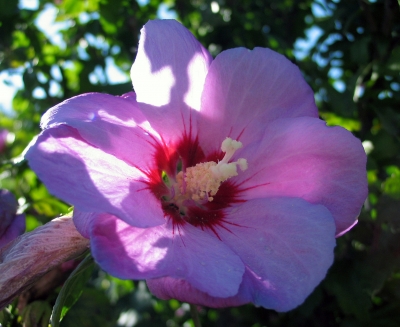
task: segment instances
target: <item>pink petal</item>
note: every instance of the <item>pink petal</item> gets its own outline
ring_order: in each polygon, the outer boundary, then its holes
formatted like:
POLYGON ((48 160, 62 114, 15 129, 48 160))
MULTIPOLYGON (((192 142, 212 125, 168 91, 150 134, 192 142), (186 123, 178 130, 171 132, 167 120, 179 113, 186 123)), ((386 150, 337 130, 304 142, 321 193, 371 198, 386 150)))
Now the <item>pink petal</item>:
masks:
POLYGON ((243 305, 251 301, 250 295, 246 300, 242 297, 235 296, 223 298, 211 296, 193 287, 190 283, 185 280, 168 277, 161 277, 163 278, 148 279, 146 281, 150 291, 152 293, 157 297, 164 300, 174 299, 178 299, 183 302, 186 302, 197 305, 201 305, 214 308, 219 308, 243 305))
POLYGON ((222 228, 217 228, 217 232, 223 242, 229 246, 242 260, 247 267, 238 293, 232 297, 212 297, 198 290, 188 282, 172 278, 151 279, 147 281, 151 292, 162 299, 174 298, 196 304, 212 307, 223 307, 244 304, 250 302, 261 306, 279 311, 288 311, 301 304, 324 277, 333 260, 333 251, 335 244, 334 232, 335 228, 332 217, 327 209, 319 205, 312 205, 301 199, 289 198, 275 198, 253 200, 237 207, 232 208, 229 222, 235 224, 226 226, 229 230, 222 228))
POLYGON ((9 133, 8 131, 4 129, 0 129, 0 154, 2 153, 6 146, 7 137, 9 133))
MULTIPOLYGON (((333 218, 329 211, 322 205, 313 205, 301 199, 291 198, 269 198, 252 200, 228 211, 229 222, 237 224, 229 227, 229 232, 222 228, 217 231, 222 240, 226 244, 241 258, 253 275, 247 274, 245 278, 250 278, 253 285, 252 292, 252 303, 279 311, 288 311, 301 304, 325 276, 328 269, 333 262, 335 242, 335 227, 333 218)), ((240 297, 243 291, 245 295, 249 291, 242 288, 238 295, 240 297)))
POLYGON ((138 101, 151 124, 166 139, 182 136, 182 131, 190 129, 192 117, 191 109, 199 110, 201 94, 203 89, 205 77, 212 59, 210 55, 186 28, 174 20, 157 20, 148 22, 141 31, 141 35, 137 57, 132 67, 131 76, 138 101))
POLYGON ((90 230, 93 219, 99 215, 98 213, 90 212, 83 212, 74 208, 73 215, 73 221, 76 228, 82 236, 88 239, 90 238, 90 230))
POLYGON ((271 123, 262 135, 262 141, 244 146, 236 155, 247 159, 249 169, 237 177, 236 181, 245 190, 241 195, 247 199, 276 196, 300 197, 314 204, 321 204, 328 208, 334 217, 338 234, 347 229, 354 224, 367 195, 366 162, 366 156, 360 141, 349 132, 341 127, 327 127, 324 121, 317 119, 302 117, 303 118, 277 120, 271 123))
POLYGON ((174 229, 170 223, 152 228, 142 229, 133 227, 110 215, 100 215, 93 221, 91 233, 91 245, 93 256, 102 268, 116 277, 128 279, 138 279, 155 278, 167 276, 186 280, 196 288, 213 296, 227 297, 237 293, 244 271, 244 267, 240 259, 223 243, 213 235, 211 236, 201 230, 188 224, 174 229))
POLYGON ((159 202, 146 188, 146 184, 142 182, 145 178, 144 174, 137 169, 98 148, 86 143, 75 129, 64 125, 60 125, 42 132, 34 145, 28 150, 26 157, 29 161, 30 166, 53 194, 74 205, 79 210, 86 212, 107 212, 115 215, 130 224, 141 227, 155 226, 164 222, 162 209, 159 202))
POLYGON ((269 122, 279 118, 307 116, 318 117, 318 112, 315 104, 312 90, 304 80, 298 68, 283 56, 269 49, 261 48, 256 48, 252 51, 242 48, 238 48, 225 51, 218 55, 211 65, 207 76, 203 93, 201 110, 202 118, 199 127, 201 143, 213 145, 218 148, 223 140, 228 136, 234 139, 240 139, 244 144, 259 139, 269 122))
POLYGON ((135 98, 135 94, 132 92, 121 97, 118 97, 106 94, 92 93, 80 95, 67 100, 48 110, 43 116, 41 122, 41 128, 46 129, 57 126, 61 124, 65 124, 77 129, 86 142, 105 151, 106 153, 111 154, 128 163, 132 163, 141 167, 146 167, 153 158, 152 148, 151 144, 154 144, 153 136, 156 139, 160 137, 151 128, 143 115, 140 111, 135 98))

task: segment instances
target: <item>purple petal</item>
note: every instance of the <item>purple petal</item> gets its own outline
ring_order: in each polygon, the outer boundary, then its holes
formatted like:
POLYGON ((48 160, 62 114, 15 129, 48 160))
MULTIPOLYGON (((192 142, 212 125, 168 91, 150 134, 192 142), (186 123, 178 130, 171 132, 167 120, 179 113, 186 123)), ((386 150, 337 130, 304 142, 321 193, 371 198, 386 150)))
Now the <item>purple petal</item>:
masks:
POLYGON ((115 215, 130 224, 141 227, 155 226, 164 222, 162 209, 159 202, 146 187, 144 173, 96 147, 92 146, 84 141, 76 130, 65 125, 61 125, 42 132, 33 146, 28 150, 26 157, 29 161, 30 166, 53 194, 74 205, 79 210, 85 212, 107 212, 115 215))
POLYGON ((9 226, 4 230, 0 230, 0 248, 24 233, 25 231, 26 224, 25 215, 21 214, 19 215, 14 215, 13 220, 9 226))
POLYGON ((25 215, 22 214, 18 215, 16 214, 18 206, 18 203, 13 194, 7 190, 4 189, 0 189, 0 248, 16 238, 25 232, 25 215))
POLYGON ((199 110, 201 95, 203 89, 205 77, 212 59, 210 55, 186 28, 174 20, 157 20, 148 22, 141 31, 141 35, 137 57, 132 67, 131 76, 138 101, 151 124, 165 139, 180 137, 183 130, 190 130, 192 116, 191 109, 199 110))
POLYGON ((338 234, 347 229, 354 224, 367 195, 366 162, 366 156, 360 141, 349 132, 341 127, 327 127, 324 121, 317 119, 302 117, 303 118, 277 120, 271 123, 263 134, 263 140, 243 147, 237 156, 248 159, 249 169, 238 176, 236 180, 246 191, 241 194, 247 199, 276 196, 300 197, 314 204, 321 204, 328 208, 334 217, 338 234))
POLYGON ((201 110, 202 118, 199 128, 201 143, 213 145, 218 148, 223 140, 228 136, 234 139, 240 139, 244 144, 258 139, 269 122, 279 118, 307 116, 318 117, 318 112, 314 100, 313 92, 302 76, 298 68, 283 56, 269 49, 261 48, 256 48, 252 51, 242 48, 238 48, 225 51, 218 55, 211 65, 207 76, 203 93, 201 110))
POLYGON ((5 189, 0 189, 0 236, 1 238, 3 232, 11 225, 15 217, 18 206, 18 203, 14 195, 9 191, 5 189))
POLYGON ((135 98, 135 94, 132 92, 121 97, 97 93, 92 93, 80 95, 67 100, 48 110, 41 119, 41 128, 46 129, 63 124, 76 128, 87 143, 99 148, 108 153, 113 155, 126 162, 142 167, 146 167, 153 157, 151 144, 154 144, 154 140, 150 137, 160 138, 151 128, 143 115, 140 111, 135 98))
POLYGON ((333 219, 328 210, 320 205, 312 205, 301 199, 289 198, 274 198, 272 199, 261 199, 249 201, 240 206, 232 208, 229 222, 235 224, 226 226, 229 230, 222 228, 217 228, 217 232, 223 242, 229 246, 242 260, 247 267, 239 291, 235 296, 223 298, 212 297, 198 290, 188 282, 171 278, 152 279, 147 282, 152 293, 163 299, 175 298, 179 300, 211 307, 221 307, 244 304, 250 302, 261 306, 279 311, 288 311, 301 304, 324 277, 333 260, 333 251, 335 244, 334 232, 335 228, 333 219))
POLYGON ((133 227, 110 215, 99 215, 93 221, 91 233, 91 245, 93 256, 102 268, 116 277, 128 279, 143 279, 167 276, 186 280, 196 288, 213 296, 226 297, 236 294, 240 285, 244 271, 244 267, 240 259, 223 243, 213 235, 211 236, 201 230, 188 224, 174 229, 170 223, 152 228, 142 229, 133 227))

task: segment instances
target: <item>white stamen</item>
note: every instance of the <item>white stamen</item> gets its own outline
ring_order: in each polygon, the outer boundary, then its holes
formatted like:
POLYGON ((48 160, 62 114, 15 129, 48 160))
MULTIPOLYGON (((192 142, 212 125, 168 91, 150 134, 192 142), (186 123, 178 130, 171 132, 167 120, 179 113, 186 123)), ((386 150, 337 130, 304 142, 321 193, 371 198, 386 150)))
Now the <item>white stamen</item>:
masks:
POLYGON ((231 138, 227 138, 222 142, 221 146, 221 150, 226 153, 225 154, 225 155, 221 162, 226 163, 231 159, 236 150, 242 147, 242 143, 238 141, 234 140, 231 139, 231 138))
POLYGON ((243 171, 247 170, 248 166, 247 160, 243 158, 241 158, 237 160, 237 163, 242 171, 243 171))

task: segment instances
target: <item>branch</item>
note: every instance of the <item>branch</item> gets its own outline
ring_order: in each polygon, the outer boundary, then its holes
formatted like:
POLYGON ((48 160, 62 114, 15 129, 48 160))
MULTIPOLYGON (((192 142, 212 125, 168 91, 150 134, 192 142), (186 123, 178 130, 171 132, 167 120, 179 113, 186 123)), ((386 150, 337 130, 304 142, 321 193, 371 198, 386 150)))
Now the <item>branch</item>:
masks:
POLYGON ((397 2, 396 4, 396 0, 385 0, 384 7, 384 18, 382 21, 382 29, 381 29, 383 34, 388 37, 390 36, 392 31, 394 20, 399 13, 399 6, 397 2))
POLYGON ((376 33, 378 29, 374 18, 369 6, 369 3, 365 0, 359 0, 359 3, 360 7, 364 14, 365 18, 368 23, 368 25, 372 34, 376 33))

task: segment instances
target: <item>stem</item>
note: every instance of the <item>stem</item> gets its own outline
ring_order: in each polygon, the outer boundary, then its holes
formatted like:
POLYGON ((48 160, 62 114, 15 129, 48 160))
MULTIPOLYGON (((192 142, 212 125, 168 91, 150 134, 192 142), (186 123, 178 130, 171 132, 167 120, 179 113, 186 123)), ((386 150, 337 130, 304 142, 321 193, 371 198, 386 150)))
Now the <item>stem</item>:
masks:
POLYGON ((201 323, 199 317, 196 305, 190 304, 190 310, 194 324, 195 327, 201 327, 201 323))

